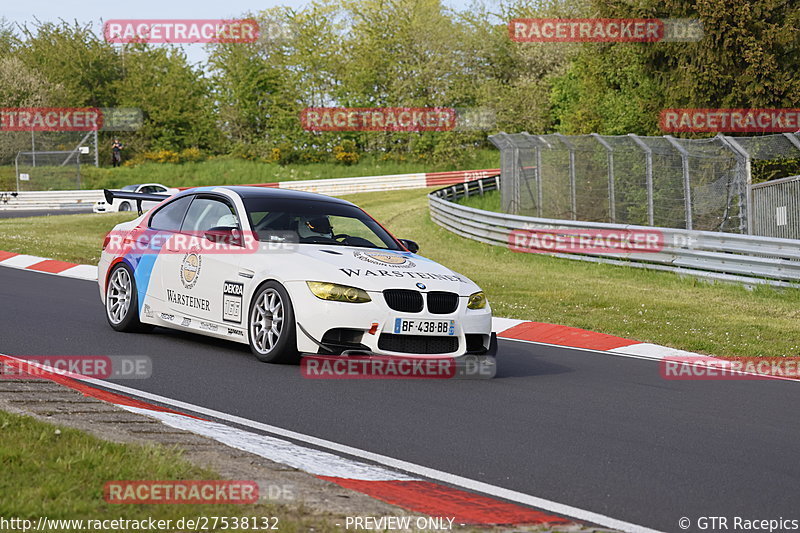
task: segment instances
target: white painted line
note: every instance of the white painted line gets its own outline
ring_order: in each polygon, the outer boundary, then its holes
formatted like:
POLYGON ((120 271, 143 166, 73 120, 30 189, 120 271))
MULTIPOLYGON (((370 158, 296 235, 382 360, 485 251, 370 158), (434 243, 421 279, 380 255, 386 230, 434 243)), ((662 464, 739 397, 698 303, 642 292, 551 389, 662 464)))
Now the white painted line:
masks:
POLYGON ((659 360, 669 357, 682 357, 705 358, 714 359, 713 357, 687 351, 680 350, 664 346, 648 343, 639 343, 631 345, 612 349, 607 351, 612 353, 621 354, 636 355, 641 357, 659 360))
POLYGON ((502 337, 498 335, 498 341, 504 341, 517 342, 565 349, 573 351, 578 351, 601 354, 612 356, 636 359, 652 361, 658 362, 661 358, 655 357, 648 355, 642 355, 634 353, 625 353, 579 347, 575 347, 530 340, 502 337))
MULTIPOLYGON (((64 274, 72 270, 77 267, 73 267, 60 273, 47 272, 38 270, 33 270, 26 267, 19 267, 7 264, 8 260, 0 262, 0 267, 6 266, 17 269, 24 270, 27 272, 52 276, 68 277, 74 279, 80 279, 78 280, 97 282, 96 267, 92 267, 88 265, 77 265, 89 269, 94 269, 95 271, 94 275, 90 276, 88 274, 82 275, 88 271, 84 269, 80 270, 81 275, 76 275, 64 274)), ((46 260, 46 258, 41 258, 34 263, 39 262, 42 260, 46 260)))
POLYGON ((409 462, 378 454, 357 448, 229 414, 116 384, 94 379, 86 379, 85 382, 173 407, 284 437, 336 452, 359 458, 422 477, 461 487, 476 492, 534 507, 568 517, 631 533, 657 533, 655 530, 609 517, 601 514, 522 493, 409 462))
POLYGON ((492 331, 496 333, 500 333, 518 325, 527 321, 522 320, 497 317, 492 317, 492 331))
POLYGON ((47 258, 21 254, 16 256, 11 257, 1 262, 0 265, 5 266, 24 269, 30 266, 45 260, 47 260, 47 258))
POLYGON ((168 426, 187 431, 213 439, 227 445, 315 475, 370 481, 407 481, 419 479, 378 466, 340 457, 331 453, 298 445, 287 441, 214 422, 195 419, 179 414, 148 410, 124 405, 119 405, 125 410, 157 419, 168 426))
POLYGON ((62 276, 93 281, 97 281, 98 275, 97 267, 88 265, 77 265, 75 266, 63 271, 57 275, 62 276))

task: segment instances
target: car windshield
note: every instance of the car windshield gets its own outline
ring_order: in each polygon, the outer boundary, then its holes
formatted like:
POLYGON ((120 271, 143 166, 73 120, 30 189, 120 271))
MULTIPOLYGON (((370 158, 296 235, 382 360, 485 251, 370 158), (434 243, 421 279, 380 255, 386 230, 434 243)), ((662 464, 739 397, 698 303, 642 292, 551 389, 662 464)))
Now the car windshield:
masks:
POLYGON ((279 242, 296 242, 302 244, 322 244, 400 250, 400 246, 383 228, 364 212, 355 206, 323 201, 294 200, 265 198, 243 198, 244 203, 251 226, 260 241, 279 242))
POLYGON ((121 190, 126 191, 134 191, 134 193, 139 186, 140 185, 129 185, 121 188, 121 190))

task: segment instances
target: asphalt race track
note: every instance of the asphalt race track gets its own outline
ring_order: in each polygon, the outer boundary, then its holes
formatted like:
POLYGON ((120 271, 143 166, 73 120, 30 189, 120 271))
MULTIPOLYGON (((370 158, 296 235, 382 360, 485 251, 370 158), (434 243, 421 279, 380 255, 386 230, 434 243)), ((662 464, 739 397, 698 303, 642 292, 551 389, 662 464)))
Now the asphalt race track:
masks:
POLYGON ((398 380, 311 380, 301 377, 299 367, 266 365, 257 361, 245 346, 162 329, 149 334, 117 334, 107 325, 96 283, 0 267, 0 352, 12 355, 149 355, 153 361, 152 378, 119 382, 127 386, 382 454, 664 531, 677 531, 680 517, 721 516, 755 519, 796 518, 800 464, 798 460, 800 383, 781 381, 668 381, 660 378, 658 362, 510 341, 500 341, 498 378, 482 381, 398 380))

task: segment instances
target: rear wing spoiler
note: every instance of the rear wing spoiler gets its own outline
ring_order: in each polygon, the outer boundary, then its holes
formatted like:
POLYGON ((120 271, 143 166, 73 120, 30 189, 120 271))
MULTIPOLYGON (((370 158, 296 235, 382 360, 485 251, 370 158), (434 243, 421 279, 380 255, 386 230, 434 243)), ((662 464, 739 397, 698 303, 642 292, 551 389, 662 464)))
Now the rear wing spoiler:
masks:
POLYGON ((142 201, 155 201, 160 202, 170 197, 171 195, 164 194, 140 193, 128 191, 103 189, 103 192, 105 199, 108 204, 112 203, 114 198, 123 199, 135 200, 137 206, 138 214, 142 216, 142 201))

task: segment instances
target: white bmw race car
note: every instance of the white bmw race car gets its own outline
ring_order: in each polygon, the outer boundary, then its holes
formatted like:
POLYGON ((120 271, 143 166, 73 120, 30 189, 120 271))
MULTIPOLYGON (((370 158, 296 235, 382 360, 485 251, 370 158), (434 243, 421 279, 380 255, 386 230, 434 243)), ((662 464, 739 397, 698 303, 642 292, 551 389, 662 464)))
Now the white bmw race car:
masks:
MULTIPOLYGON (((93 213, 100 213, 124 211, 133 211, 136 204, 128 199, 119 199, 115 198, 110 201, 99 201, 94 204, 93 209, 93 213)), ((146 194, 173 195, 179 192, 179 189, 169 188, 161 184, 155 183, 149 183, 147 184, 141 184, 125 186, 120 190, 130 192, 136 192, 146 194)), ((160 200, 154 201, 146 201, 142 202, 142 209, 146 211, 159 204, 160 200)))
MULTIPOLYGON (((159 325, 248 344, 257 358, 266 362, 297 362, 301 354, 381 355, 458 358, 469 354, 493 356, 497 345, 491 330, 491 310, 483 291, 469 279, 415 253, 419 247, 413 241, 397 239, 366 213, 350 202, 317 194, 280 189, 241 186, 195 188, 176 194, 136 220, 118 225, 107 235, 98 268, 99 287, 109 324, 117 331, 142 331, 159 325)), ((157 200, 156 196, 106 190, 116 198, 157 200)))

